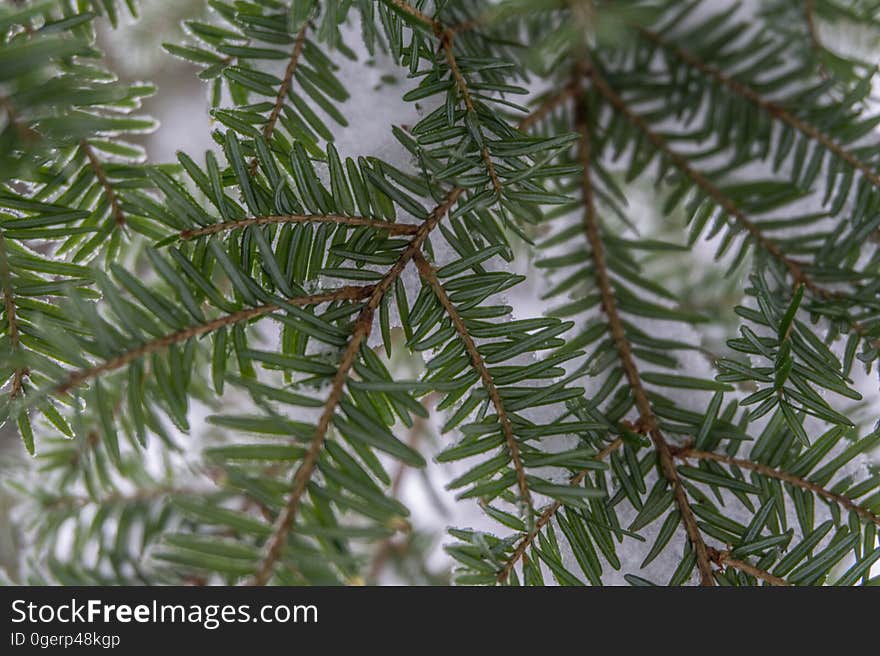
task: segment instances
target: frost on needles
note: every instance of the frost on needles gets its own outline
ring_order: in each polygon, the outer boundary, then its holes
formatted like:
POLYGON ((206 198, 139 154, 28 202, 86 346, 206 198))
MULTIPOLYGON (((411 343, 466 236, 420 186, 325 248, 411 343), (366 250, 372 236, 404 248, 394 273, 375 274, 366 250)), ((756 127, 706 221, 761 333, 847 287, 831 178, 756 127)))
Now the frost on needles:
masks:
POLYGON ((880 142, 875 73, 880 47, 880 3, 875 0, 670 1, 510 0, 297 0, 207 1, 207 11, 184 23, 185 39, 152 46, 198 66, 212 123, 213 150, 149 162, 138 136, 157 127, 139 108, 153 86, 121 82, 104 61, 99 34, 130 25, 149 2, 34 0, 0 6, 0 371, 3 382, 0 418, 23 442, 3 467, 23 556, 10 581, 73 584, 353 584, 357 583, 801 585, 878 583, 880 487, 876 362, 880 348, 880 142), (435 507, 408 504, 400 484, 409 469, 422 470, 429 490, 453 500, 467 524, 431 536, 422 521, 435 507), (416 106, 419 120, 409 125, 371 109, 374 98, 351 94, 351 71, 374 66, 398 80, 373 91, 416 106), (352 148, 351 118, 365 115, 387 135, 382 157, 352 148), (857 31, 863 53, 834 36, 857 31), (439 541, 448 557, 438 571, 431 546, 439 541))

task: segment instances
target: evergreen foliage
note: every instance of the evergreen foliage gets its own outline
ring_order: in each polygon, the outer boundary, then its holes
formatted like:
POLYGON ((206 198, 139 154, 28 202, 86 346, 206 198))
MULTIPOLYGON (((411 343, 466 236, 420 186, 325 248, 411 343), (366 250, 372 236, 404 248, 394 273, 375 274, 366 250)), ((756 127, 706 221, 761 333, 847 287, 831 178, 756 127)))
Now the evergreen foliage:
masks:
MULTIPOLYGON (((880 341, 880 116, 870 110, 876 62, 829 49, 821 29, 846 24, 880 36, 880 3, 875 0, 773 0, 746 16, 737 3, 723 1, 459 0, 209 0, 209 20, 186 20, 186 42, 163 44, 166 52, 198 65, 208 93, 216 150, 163 163, 147 161, 136 135, 156 127, 138 108, 153 86, 121 83, 103 64, 95 32, 138 17, 132 0, 33 0, 0 6, 0 336, 1 419, 17 429, 33 466, 5 481, 15 491, 28 536, 21 581, 72 584, 338 584, 376 581, 388 553, 411 532, 410 509, 396 497, 404 468, 424 468, 431 459, 458 467, 449 489, 486 516, 480 529, 455 527, 446 541, 457 584, 602 584, 618 570, 631 584, 796 585, 877 583, 880 471, 869 463, 880 442, 875 399, 880 341), (370 98, 350 98, 341 69, 389 57, 409 83, 401 98, 421 108, 415 125, 388 125, 388 137, 408 153, 407 166, 333 146, 355 112, 369 111, 370 98), (213 438, 194 448, 195 410, 206 407, 213 438), (539 294, 548 310, 528 316, 509 299, 539 294), (697 283, 659 274, 684 263, 698 273, 697 283), (434 451, 419 437, 433 421, 441 432, 434 451)), ((408 582, 437 582, 422 570, 408 582)))

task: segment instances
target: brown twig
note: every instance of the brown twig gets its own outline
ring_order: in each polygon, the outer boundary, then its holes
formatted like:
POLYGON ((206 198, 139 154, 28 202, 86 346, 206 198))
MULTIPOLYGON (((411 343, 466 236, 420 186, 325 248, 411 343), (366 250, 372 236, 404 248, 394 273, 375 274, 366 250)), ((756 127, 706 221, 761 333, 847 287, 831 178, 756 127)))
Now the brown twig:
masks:
POLYGON ((824 47, 820 38, 818 32, 814 17, 814 0, 804 0, 803 5, 803 13, 810 41, 811 48, 815 54, 818 64, 818 71, 820 76, 824 79, 828 79, 828 73, 821 59, 824 47))
POLYGON ((720 567, 732 567, 766 582, 774 586, 791 586, 789 582, 764 570, 754 566, 746 562, 731 558, 729 551, 720 551, 713 548, 709 548, 709 553, 712 560, 720 567))
POLYGON ((431 28, 438 36, 445 29, 439 21, 433 19, 403 0, 386 0, 392 5, 396 7, 401 11, 409 16, 431 28))
POLYGON ((706 75, 713 78, 736 94, 748 100, 772 116, 817 142, 855 169, 859 171, 876 187, 880 188, 880 174, 868 164, 862 161, 858 157, 815 126, 797 117, 777 103, 767 100, 750 87, 737 81, 718 69, 706 63, 691 53, 673 44, 654 32, 640 28, 639 32, 647 39, 669 50, 685 63, 706 75))
POLYGON ((434 269, 427 261, 419 251, 413 258, 422 277, 427 281, 459 336, 475 370, 481 379, 496 412, 508 449, 522 499, 526 506, 530 517, 533 512, 532 498, 527 483, 525 468, 521 458, 519 445, 514 434, 513 428, 494 380, 464 322, 445 290, 434 269))
POLYGON ((306 34, 308 23, 306 22, 302 27, 297 35, 294 47, 281 84, 271 113, 263 131, 267 141, 271 138, 276 124, 284 105, 284 101, 290 89, 294 75, 304 47, 306 34))
MULTIPOLYGON (((543 528, 556 514, 563 504, 557 500, 550 504, 542 513, 536 522, 533 529, 524 536, 517 545, 513 553, 497 576, 498 583, 506 582, 513 569, 519 560, 525 558, 526 551, 543 528)), ((622 446, 623 442, 622 438, 617 438, 595 455, 594 460, 601 461, 622 446)), ((579 486, 591 469, 585 468, 572 477, 568 483, 572 486, 579 486)))
POLYGON ((562 91, 551 96, 519 123, 518 128, 521 130, 527 130, 544 118, 574 95, 575 89, 571 86, 567 86, 562 91))
POLYGON ((782 481, 791 485, 811 492, 823 498, 836 503, 847 510, 855 513, 863 519, 880 527, 880 516, 861 506, 851 499, 845 496, 826 489, 819 485, 801 477, 778 470, 764 464, 749 460, 716 453, 697 450, 690 448, 676 450, 674 455, 683 459, 709 460, 755 472, 766 477, 782 481))
POLYGON ((419 251, 430 233, 456 202, 464 190, 458 187, 451 191, 420 226, 410 242, 390 269, 374 288, 366 305, 356 320, 351 337, 341 359, 313 437, 302 461, 295 474, 290 494, 285 507, 279 515, 272 533, 267 543, 266 554, 249 585, 265 585, 271 577, 275 564, 280 557, 299 510, 301 499, 313 474, 335 411, 340 401, 350 373, 362 344, 366 341, 372 329, 373 317, 387 292, 395 283, 404 269, 419 251))
MULTIPOLYGON (((20 339, 14 292, 12 286, 6 246, 5 237, 0 230, 0 284, 2 288, 3 299, 8 331, 10 351, 14 353, 20 349, 20 339)), ((13 373, 10 395, 11 400, 17 398, 22 392, 24 378, 27 374, 27 369, 23 367, 17 367, 13 373)))
MULTIPOLYGON (((467 112, 476 118, 476 110, 466 81, 460 70, 457 60, 454 54, 452 45, 455 34, 450 30, 445 29, 440 37, 443 50, 452 75, 463 101, 467 112)), ((489 149, 485 144, 480 149, 481 155, 488 172, 493 188, 499 197, 502 192, 502 186, 494 166, 489 149)), ((485 138, 482 135, 482 130, 478 125, 477 129, 480 133, 481 140, 485 142, 485 138)))
MULTIPOLYGON (((62 395, 88 381, 109 372, 120 368, 140 358, 178 343, 184 342, 192 338, 212 332, 224 327, 248 321, 277 311, 282 308, 277 304, 268 304, 225 315, 204 323, 191 326, 148 342, 134 349, 92 367, 72 372, 65 381, 54 388, 54 394, 62 395)), ((347 286, 332 291, 288 299, 287 303, 299 306, 315 305, 327 302, 364 299, 373 291, 373 286, 347 286)))
POLYGON ((181 231, 178 235, 181 241, 228 231, 240 230, 252 225, 259 225, 293 223, 332 223, 357 227, 365 226, 388 231, 390 235, 414 235, 418 229, 417 225, 384 221, 357 216, 333 215, 272 215, 253 217, 214 224, 200 228, 181 231))
MULTIPOLYGON (((302 54, 305 43, 305 39, 308 26, 308 21, 301 28, 296 37, 295 43, 271 112, 266 124, 263 129, 263 134, 267 142, 271 139, 279 117, 283 109, 285 100, 291 87, 292 81, 302 54)), ((251 175, 255 174, 259 164, 258 158, 254 157, 250 164, 251 175)))
MULTIPOLYGON (((617 303, 607 266, 603 241, 600 234, 590 173, 591 158, 590 137, 585 97, 579 92, 576 113, 577 129, 581 136, 579 143, 579 159, 583 167, 582 192, 585 209, 584 218, 584 227, 591 250, 597 285, 600 292, 602 308, 605 312, 614 342, 639 415, 639 422, 649 436, 655 447, 661 472, 671 486, 688 538, 695 552, 703 586, 714 585, 709 555, 685 491, 674 464, 670 447, 660 431, 657 419, 634 360, 630 343, 626 336, 623 322, 618 312, 617 303)), ((576 74, 576 84, 580 85, 580 76, 576 74)), ((598 75, 593 79, 602 79, 598 75)))
POLYGON ((110 208, 112 216, 119 227, 125 225, 126 220, 117 195, 110 182, 102 165, 88 141, 83 138, 79 144, 91 167, 107 198, 110 208))

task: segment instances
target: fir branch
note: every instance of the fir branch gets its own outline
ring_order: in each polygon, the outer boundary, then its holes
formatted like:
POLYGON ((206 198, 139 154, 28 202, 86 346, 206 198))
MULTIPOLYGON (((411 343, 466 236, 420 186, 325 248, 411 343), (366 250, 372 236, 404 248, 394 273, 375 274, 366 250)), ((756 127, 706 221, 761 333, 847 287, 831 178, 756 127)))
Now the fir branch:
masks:
POLYGON ((438 21, 433 19, 403 0, 387 0, 385 1, 417 21, 422 23, 432 29, 436 35, 440 35, 445 29, 443 25, 438 21))
POLYGON ((863 519, 880 527, 880 517, 876 514, 842 494, 835 493, 821 486, 806 479, 766 465, 746 459, 738 458, 726 455, 687 448, 675 450, 674 455, 679 458, 684 459, 709 460, 755 472, 760 475, 782 481, 798 488, 809 491, 854 513, 863 519))
POLYGON ((302 53, 305 42, 305 37, 308 26, 308 21, 302 27, 297 35, 294 47, 271 112, 263 131, 264 136, 268 142, 274 131, 276 124, 284 105, 284 101, 290 89, 293 77, 302 53))
POLYGON ((331 390, 317 425, 316 430, 302 463, 295 474, 287 504, 279 516, 267 545, 265 556, 255 575, 247 584, 259 586, 265 585, 271 577, 274 565, 279 559, 288 535, 292 529, 299 509, 300 502, 313 473, 335 410, 341 399, 342 393, 361 344, 366 340, 372 328, 373 315, 386 294, 412 259, 420 252, 428 236, 450 210, 464 192, 463 187, 454 187, 419 227, 407 247, 373 290, 366 306, 357 319, 348 345, 342 357, 331 386, 331 390))
POLYGON ((766 571, 752 565, 746 562, 731 558, 729 551, 720 551, 710 547, 709 552, 711 559, 720 567, 732 567, 774 586, 789 586, 792 585, 785 580, 766 571))
MULTIPOLYGON (((467 114, 477 120, 476 109, 466 80, 460 69, 453 47, 455 35, 455 30, 446 26, 440 21, 429 17, 403 0, 390 0, 391 4, 409 16, 431 28, 434 34, 439 40, 453 79, 464 104, 467 114)), ((502 186, 480 127, 477 124, 480 139, 483 143, 480 148, 480 152, 496 194, 500 197, 502 190, 502 186)))
POLYGON ((803 13, 809 37, 811 48, 816 56, 818 62, 818 71, 820 76, 824 79, 828 79, 828 73, 821 59, 824 47, 819 36, 814 16, 814 0, 803 0, 803 13))
MULTIPOLYGON (((581 136, 579 143, 579 158, 583 171, 581 183, 584 207, 584 227, 591 250, 597 284, 600 293, 602 308, 606 315, 614 343, 639 414, 639 424, 650 437, 656 449, 661 472, 671 486, 687 534, 696 555, 703 586, 714 585, 707 549, 686 493, 674 464, 670 447, 660 431, 657 418, 642 382, 622 320, 618 312, 616 299, 606 262, 604 245, 600 234, 590 173, 591 163, 590 137, 586 103, 583 93, 579 93, 576 111, 577 130, 581 136)), ((607 87, 599 75, 594 73, 594 81, 607 87)), ((581 74, 576 74, 576 84, 580 84, 581 74)))
MULTIPOLYGON (((225 327, 252 320, 282 309, 280 305, 271 303, 224 315, 207 322, 190 326, 145 343, 140 346, 92 367, 72 372, 65 381, 54 388, 53 394, 62 395, 88 381, 125 366, 138 359, 195 337, 210 333, 225 327)), ((365 299, 373 290, 373 286, 347 286, 332 291, 291 298, 286 303, 299 306, 315 305, 328 302, 347 300, 351 301, 365 299)))
POLYGON ((86 157, 90 166, 102 188, 110 206, 111 214, 118 226, 124 226, 126 221, 117 195, 107 177, 106 172, 91 146, 87 140, 84 139, 79 142, 80 149, 86 157))
POLYGON ((532 497, 527 484, 525 469, 521 459, 519 446, 508 415, 495 382, 463 320, 447 294, 434 269, 425 259, 419 251, 413 258, 422 277, 430 286, 459 336, 471 361, 472 366, 481 379, 496 412, 508 449, 522 500, 525 503, 529 518, 533 513, 532 497))
POLYGON ((316 430, 300 466, 295 473, 288 501, 280 514, 267 544, 266 554, 249 585, 262 586, 268 582, 294 524, 302 498, 314 472, 328 432, 332 418, 341 399, 350 373, 362 344, 366 341, 372 329, 374 310, 369 304, 360 314, 356 320, 352 334, 333 379, 330 392, 316 427, 316 430))
POLYGON ((315 432, 304 457, 295 475, 288 500, 277 520, 271 536, 267 542, 266 555, 248 585, 262 586, 268 582, 294 524, 302 497, 313 474, 334 414, 339 403, 361 346, 367 339, 372 329, 373 317, 386 294, 412 259, 420 250, 431 232, 457 201, 464 190, 458 186, 450 192, 419 227, 415 235, 394 264, 372 291, 367 304, 356 319, 352 333, 332 382, 329 395, 317 424, 315 432))
MULTIPOLYGON (((0 285, 2 289, 3 300, 9 338, 10 351, 14 354, 20 350, 20 338, 14 291, 12 285, 5 238, 4 234, 0 230, 0 285)), ((10 395, 11 400, 17 398, 23 390, 23 381, 28 372, 25 367, 17 367, 13 373, 10 395)))
MULTIPOLYGON (((284 102, 291 87, 292 81, 302 54, 305 42, 305 38, 308 27, 308 21, 306 21, 298 32, 292 52, 267 122, 263 129, 263 135, 268 143, 274 132, 276 125, 284 106, 284 102)), ((250 167, 251 176, 255 174, 259 165, 259 159, 255 157, 251 160, 250 167)))
MULTIPOLYGON (((452 75, 466 108, 467 113, 477 121, 476 110, 466 80, 462 74, 453 50, 454 32, 444 28, 441 38, 441 46, 443 50, 452 75)), ((502 190, 502 186, 496 171, 488 148, 485 144, 485 138, 482 134, 482 128, 477 125, 477 130, 480 134, 480 139, 483 143, 480 151, 496 194, 500 197, 502 190)))
POLYGON ((660 35, 644 28, 640 28, 639 33, 652 42, 671 51, 682 61, 696 70, 713 79, 734 93, 748 100, 774 118, 785 123, 802 134, 818 143, 862 174, 874 186, 880 189, 880 174, 867 163, 861 160, 858 156, 818 128, 807 121, 799 118, 779 104, 764 98, 755 90, 731 77, 719 69, 705 62, 690 52, 672 43, 660 35))
MULTIPOLYGON (((546 507, 536 522, 533 529, 524 536, 516 546, 512 555, 498 574, 497 579, 500 584, 506 582, 518 561, 524 559, 528 548, 539 534, 543 527, 547 525, 563 505, 558 499, 546 507)), ((623 446, 623 439, 618 437, 597 453, 594 459, 601 462, 612 453, 623 446)), ((572 486, 579 486, 591 469, 585 468, 572 477, 568 483, 572 486)))
POLYGON ((819 286, 803 269, 801 263, 787 256, 776 243, 763 234, 759 227, 740 210, 738 206, 705 176, 690 165, 685 157, 670 147, 665 138, 651 128, 645 119, 634 111, 629 106, 610 86, 598 70, 593 69, 590 74, 596 89, 610 102, 612 106, 642 133, 654 147, 664 155, 680 173, 690 180, 746 230, 755 243, 784 265, 796 284, 802 284, 818 297, 827 297, 834 294, 828 290, 819 286))
POLYGON ((414 235, 418 229, 417 225, 402 223, 396 223, 357 216, 352 216, 329 214, 325 215, 311 214, 303 215, 272 215, 253 217, 214 224, 200 228, 181 231, 177 237, 182 240, 189 240, 203 236, 216 234, 222 232, 240 230, 252 225, 259 225, 293 223, 334 223, 340 225, 359 227, 365 226, 381 230, 386 230, 391 235, 414 235))

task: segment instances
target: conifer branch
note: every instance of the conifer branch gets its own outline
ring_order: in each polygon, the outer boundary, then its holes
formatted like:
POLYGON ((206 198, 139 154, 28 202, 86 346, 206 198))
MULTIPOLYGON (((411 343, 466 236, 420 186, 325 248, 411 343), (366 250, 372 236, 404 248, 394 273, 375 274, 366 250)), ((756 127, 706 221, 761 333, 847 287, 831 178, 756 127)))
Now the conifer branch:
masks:
MULTIPOLYGON (((249 585, 265 585, 271 577, 274 565, 280 557, 286 539, 293 527, 302 497, 313 473, 334 413, 341 399, 342 393, 360 347, 372 329, 373 315, 390 287, 394 284, 408 263, 417 256, 421 257, 421 249, 429 234, 449 211, 464 191, 462 187, 456 187, 449 193, 441 204, 437 206, 417 230, 408 247, 372 292, 369 302, 356 321, 353 333, 332 383, 330 392, 310 446, 294 477, 291 493, 285 508, 279 516, 268 544, 265 557, 249 585)), ((424 20, 434 25, 432 21, 421 15, 424 20)), ((409 7, 406 3, 394 3, 399 5, 409 7)), ((526 117, 525 122, 532 117, 526 117)))
POLYGON ((880 517, 876 514, 842 494, 835 493, 821 486, 806 479, 771 467, 764 464, 749 460, 716 453, 697 450, 690 448, 675 450, 674 456, 684 459, 709 460, 755 472, 760 475, 782 481, 791 485, 810 492, 839 505, 843 508, 856 514, 863 519, 880 527, 880 517))
POLYGON ((532 497, 527 484, 525 468, 521 458, 519 445, 499 391, 494 380, 464 322, 445 290, 434 269, 427 261, 419 251, 413 258, 422 277, 427 281, 459 336, 471 361, 472 366, 481 379, 496 412, 508 449, 522 500, 526 506, 530 517, 533 513, 532 497))
POLYGON ((481 154, 495 192, 500 197, 502 190, 502 186, 498 176, 488 148, 485 144, 485 138, 482 134, 482 129, 479 125, 475 107, 466 81, 460 69, 453 50, 454 33, 445 28, 440 38, 443 50, 452 75, 466 108, 467 113, 474 119, 477 131, 483 144, 480 149, 481 154))
POLYGON ((812 140, 818 143, 853 168, 861 172, 873 186, 880 188, 880 174, 867 163, 821 130, 807 121, 799 118, 779 104, 764 98, 755 90, 731 77, 719 69, 708 64, 692 53, 672 43, 660 35, 644 28, 639 28, 639 33, 652 42, 669 50, 685 63, 716 81, 734 93, 748 100, 774 118, 783 122, 812 140))
POLYGON ((358 315, 352 334, 331 384, 330 392, 316 427, 315 433, 299 467, 296 471, 287 503, 278 517, 268 542, 265 555, 249 585, 261 586, 266 584, 272 576, 275 564, 280 557, 299 510, 301 499, 312 477, 325 441, 333 416, 340 401, 350 373, 362 345, 369 336, 372 329, 374 309, 369 305, 358 315))
POLYGON ((297 34, 295 44, 271 112, 268 120, 263 130, 264 137, 269 141, 274 131, 278 119, 283 108, 286 97, 290 89, 294 75, 304 47, 306 32, 309 24, 306 22, 297 34))
MULTIPOLYGON (((2 288, 3 301, 7 324, 7 330, 9 338, 10 352, 15 354, 20 348, 20 339, 14 292, 11 280, 11 273, 8 260, 5 237, 0 230, 0 284, 2 288)), ((28 373, 26 368, 17 367, 13 373, 10 395, 11 400, 16 398, 22 393, 24 376, 28 373)))
MULTIPOLYGON (((297 34, 293 49, 267 122, 263 129, 263 135, 267 142, 270 141, 281 113, 302 53, 304 47, 306 34, 308 27, 308 21, 306 21, 297 34)), ((255 157, 251 160, 250 167, 251 176, 255 174, 259 165, 259 159, 255 157)))
MULTIPOLYGON (((271 303, 224 315, 207 322, 190 326, 145 343, 140 346, 92 367, 72 372, 65 381, 54 388, 53 394, 62 395, 88 381, 125 366, 138 359, 195 337, 216 331, 222 328, 255 319, 282 309, 280 305, 271 303)), ((299 306, 315 305, 328 302, 348 300, 353 301, 366 298, 373 290, 373 286, 348 286, 331 291, 287 299, 288 304, 299 306)))
POLYGON ((259 225, 293 223, 331 223, 356 227, 366 226, 380 230, 386 230, 391 235, 414 235, 418 229, 418 225, 403 223, 396 223, 368 218, 359 216, 306 214, 307 215, 271 215, 246 218, 218 223, 195 229, 189 229, 181 231, 178 236, 180 240, 188 240, 218 233, 243 229, 252 225, 259 225))
POLYGON ((774 586, 791 586, 789 582, 764 570, 754 566, 746 562, 731 558, 729 551, 720 551, 713 548, 709 548, 710 558, 720 567, 732 567, 774 586))
MULTIPOLYGON (((434 34, 439 40, 453 79, 464 104, 467 114, 473 118, 477 124, 476 129, 479 133, 480 140, 485 142, 477 117, 476 111, 468 84, 461 71, 453 49, 453 44, 456 31, 444 25, 441 21, 431 18, 403 0, 389 0, 391 4, 409 16, 431 28, 434 34)), ((502 190, 502 185, 498 176, 488 148, 484 143, 480 148, 480 152, 496 194, 500 197, 502 190)))
POLYGON ((808 275, 804 272, 801 263, 787 256, 776 243, 763 234, 759 227, 740 210, 738 206, 705 176, 690 165, 685 157, 670 147, 665 138, 651 128, 643 117, 632 110, 629 106, 609 85, 600 73, 594 69, 590 74, 597 90, 610 102, 612 106, 640 131, 656 149, 662 153, 682 175, 689 179, 728 214, 735 219, 757 244, 785 266, 796 284, 802 284, 817 296, 826 297, 834 293, 821 287, 808 275))
MULTIPOLYGON (((639 424, 649 436, 655 447, 661 472, 671 486, 687 534, 696 555, 702 586, 714 585, 708 552, 686 493, 674 464, 670 447, 660 431, 657 419, 632 354, 632 349, 625 332, 623 322, 618 312, 617 303, 606 261, 604 245, 600 233, 590 172, 592 154, 590 148, 591 143, 586 104, 583 92, 576 94, 577 101, 576 112, 577 130, 581 136, 579 143, 579 159, 583 168, 581 183, 584 207, 584 227, 591 250, 597 284, 600 293, 602 308, 606 315, 614 343, 639 414, 639 424)), ((576 74, 576 85, 580 85, 581 76, 576 74)), ((601 76, 595 75, 594 80, 601 80, 601 76)))
POLYGON ((118 226, 124 226, 126 221, 117 195, 110 182, 102 165, 88 141, 84 138, 79 144, 81 150, 88 160, 89 164, 104 192, 109 204, 112 216, 118 226))
MULTIPOLYGON (((500 584, 507 581, 513 569, 519 560, 525 558, 526 551, 541 531, 555 515, 562 506, 562 502, 557 500, 547 506, 535 523, 533 529, 524 536, 517 545, 512 555, 498 574, 497 579, 500 584)), ((603 460, 623 445, 623 440, 618 437, 597 453, 594 458, 597 462, 603 460)), ((579 486, 591 470, 586 467, 570 479, 569 484, 574 487, 579 486)))
POLYGON ((819 74, 824 79, 828 79, 828 73, 824 65, 821 61, 821 58, 824 47, 819 36, 814 16, 814 0, 803 0, 803 13, 810 41, 811 48, 817 57, 819 74))
POLYGON ((334 414, 339 403, 361 346, 367 339, 372 329, 374 315, 389 289, 394 285, 402 272, 422 247, 431 232, 457 201, 464 190, 458 186, 448 193, 445 199, 429 215, 419 227, 415 235, 394 264, 371 292, 368 302, 356 320, 349 342, 342 356, 321 415, 316 426, 316 430, 304 457, 295 474, 289 497, 285 507, 279 515, 272 533, 267 543, 266 554, 249 585, 264 586, 271 578, 275 563, 280 557, 297 515, 300 503, 313 474, 334 414))
POLYGON ((439 21, 433 19, 403 0, 385 0, 387 2, 412 18, 431 28, 436 35, 441 34, 445 29, 439 21))

